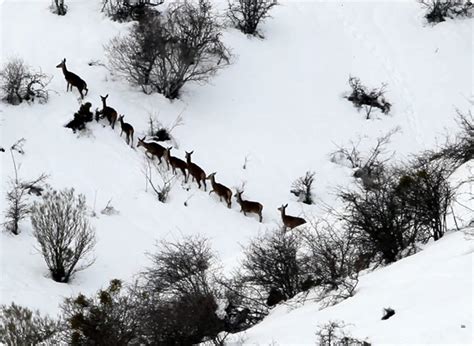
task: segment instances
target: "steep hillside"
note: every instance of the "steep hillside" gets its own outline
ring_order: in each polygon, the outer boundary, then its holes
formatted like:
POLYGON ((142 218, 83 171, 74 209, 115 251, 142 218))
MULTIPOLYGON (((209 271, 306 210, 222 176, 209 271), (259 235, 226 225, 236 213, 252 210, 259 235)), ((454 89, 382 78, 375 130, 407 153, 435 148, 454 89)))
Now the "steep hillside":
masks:
MULTIPOLYGON (((291 214, 319 215, 322 204, 336 205, 335 187, 353 184, 352 171, 329 161, 329 154, 338 147, 363 138, 362 146, 372 145, 378 137, 400 126, 388 149, 395 151, 395 160, 434 146, 444 134, 455 130, 455 107, 466 110, 474 103, 472 84, 472 20, 449 21, 433 27, 424 25, 422 8, 414 1, 325 1, 281 1, 263 27, 265 39, 250 38, 233 29, 224 31, 224 40, 233 53, 232 65, 223 70, 206 85, 188 84, 181 99, 172 102, 157 94, 147 96, 114 76, 103 66, 89 66, 90 61, 106 62, 103 45, 114 36, 125 32, 131 25, 112 22, 101 13, 98 0, 68 1, 69 13, 63 17, 50 14, 50 0, 40 0, 26 3, 11 0, 0 3, 1 65, 10 57, 22 57, 29 64, 52 76, 50 101, 44 105, 0 106, 0 146, 8 149, 18 138, 26 138, 25 154, 18 157, 21 177, 31 178, 43 173, 49 174, 48 182, 56 188, 72 187, 85 195, 90 208, 98 212, 111 200, 119 215, 92 217, 98 240, 94 265, 79 274, 67 285, 53 282, 36 247, 29 220, 22 223, 22 233, 15 237, 0 231, 0 303, 14 302, 54 314, 63 298, 77 292, 93 293, 113 278, 129 280, 149 262, 145 253, 153 250, 155 241, 162 239, 180 239, 183 235, 200 233, 208 237, 227 271, 235 267, 241 255, 241 247, 257 234, 275 229, 281 223, 277 207, 287 202, 291 214), (93 109, 100 106, 100 95, 110 94, 108 102, 134 125, 137 137, 145 135, 149 114, 155 115, 164 124, 172 124, 181 113, 184 122, 173 131, 178 145, 175 154, 184 158, 184 151, 194 150, 193 158, 209 173, 217 171, 217 179, 230 187, 238 187, 245 181, 245 196, 264 205, 262 225, 254 217, 243 217, 234 201, 231 211, 215 197, 177 178, 168 204, 160 203, 145 187, 143 149, 129 149, 118 130, 93 122, 87 135, 77 135, 63 127, 79 107, 77 91, 66 93, 66 83, 60 69, 54 67, 67 57, 68 67, 87 81, 90 90, 85 100, 91 102, 93 109), (341 96, 350 90, 347 83, 349 75, 359 76, 365 84, 375 87, 387 82, 387 97, 393 106, 390 116, 379 115, 369 121, 341 96), (299 203, 289 191, 292 182, 307 171, 315 171, 317 204, 311 207, 299 203)), ((369 275, 362 280, 357 296, 313 318, 316 308, 310 304, 287 314, 286 305, 276 309, 269 318, 246 334, 247 342, 313 343, 315 323, 335 317, 357 325, 357 336, 373 338, 373 342, 467 342, 473 330, 469 328, 460 329, 459 324, 472 325, 468 299, 472 299, 472 241, 464 240, 462 234, 453 234, 441 242, 429 245, 426 251, 369 275), (382 328, 379 322, 381 308, 392 305, 400 315, 382 328), (290 324, 295 332, 288 332, 290 324)), ((1 154, 1 211, 5 209, 4 196, 14 169, 8 151, 1 154)), ((469 220, 468 210, 459 207, 459 217, 469 220)), ((466 167, 462 175, 472 174, 472 167, 466 167)))

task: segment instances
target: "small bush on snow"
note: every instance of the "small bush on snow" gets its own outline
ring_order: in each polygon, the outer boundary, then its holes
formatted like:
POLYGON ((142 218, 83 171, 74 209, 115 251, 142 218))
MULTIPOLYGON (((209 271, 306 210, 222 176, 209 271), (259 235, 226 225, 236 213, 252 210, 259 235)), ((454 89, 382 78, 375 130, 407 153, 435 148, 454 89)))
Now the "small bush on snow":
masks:
POLYGON ((474 11, 474 7, 473 3, 469 0, 419 0, 420 3, 425 7, 427 11, 425 17, 429 23, 434 23, 434 24, 442 22, 446 20, 446 18, 471 18, 474 11))
POLYGON ((269 17, 269 11, 277 4, 276 0, 228 0, 228 10, 227 15, 235 27, 246 34, 257 36, 261 36, 258 31, 259 24, 265 20, 265 18, 269 17))
POLYGON ((34 230, 33 234, 39 244, 44 259, 52 276, 54 281, 67 283, 76 272, 84 269, 91 265, 94 261, 90 258, 95 244, 95 233, 89 223, 86 213, 85 197, 82 195, 75 196, 74 189, 66 189, 61 191, 49 190, 42 197, 42 202, 34 202, 31 212, 32 225, 34 230))
POLYGON ((385 85, 383 85, 378 89, 374 89, 370 90, 363 85, 358 77, 349 77, 349 84, 352 90, 350 95, 346 97, 359 111, 363 106, 366 113, 366 119, 370 119, 373 108, 379 108, 383 114, 389 114, 391 107, 391 103, 387 102, 384 96, 385 92, 385 85))

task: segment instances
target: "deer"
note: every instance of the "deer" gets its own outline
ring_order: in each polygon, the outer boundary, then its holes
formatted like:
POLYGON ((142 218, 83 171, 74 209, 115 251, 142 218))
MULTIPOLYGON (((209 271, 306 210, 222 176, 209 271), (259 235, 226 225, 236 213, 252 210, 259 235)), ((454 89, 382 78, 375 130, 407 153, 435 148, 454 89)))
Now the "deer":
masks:
POLYGON ((187 183, 190 174, 193 178, 194 181, 195 179, 197 183, 199 188, 201 188, 201 181, 203 182, 205 192, 207 190, 206 183, 206 175, 203 169, 201 168, 196 164, 191 161, 191 155, 195 152, 193 151, 189 152, 186 152, 186 158, 188 173, 187 177, 185 181, 187 183))
POLYGON ((176 157, 172 156, 171 155, 171 151, 172 147, 168 147, 165 151, 164 155, 169 167, 173 168, 172 169, 173 174, 176 174, 176 168, 180 169, 186 179, 186 174, 187 164, 186 162, 176 157))
POLYGON ((290 229, 290 230, 298 226, 302 225, 306 223, 306 220, 302 218, 293 216, 287 215, 285 209, 287 208, 288 204, 284 205, 283 205, 277 209, 281 212, 281 215, 285 230, 290 229))
POLYGON ((105 96, 100 96, 102 101, 103 107, 104 108, 100 111, 96 112, 96 116, 101 114, 101 117, 106 117, 110 124, 112 128, 113 129, 118 116, 118 114, 116 110, 106 105, 106 99, 107 99, 109 95, 108 94, 105 96))
POLYGON ((133 141, 134 129, 132 125, 123 121, 124 117, 124 115, 120 115, 118 118, 119 122, 121 126, 121 130, 120 137, 125 131, 126 137, 126 141, 133 149, 133 141))
POLYGON ((159 160, 159 163, 162 163, 162 158, 166 150, 164 147, 159 144, 155 142, 145 142, 145 135, 142 139, 138 138, 138 141, 137 148, 141 146, 145 148, 146 152, 146 155, 150 154, 152 159, 156 156, 159 160))
POLYGON ((241 207, 240 213, 241 212, 243 212, 245 216, 249 213, 254 213, 258 215, 259 217, 259 222, 262 222, 263 216, 262 218, 263 205, 257 202, 253 201, 243 200, 242 198, 243 190, 236 190, 236 194, 234 195, 236 198, 237 202, 241 207))
POLYGON ((85 90, 85 94, 86 96, 88 92, 87 83, 77 75, 67 70, 66 63, 66 58, 64 58, 61 63, 56 66, 58 68, 62 68, 63 73, 67 83, 67 91, 71 90, 72 92, 72 87, 76 87, 78 90, 80 94, 82 99, 84 98, 83 90, 85 90))
POLYGON ((227 208, 231 208, 232 191, 227 187, 222 184, 216 182, 215 179, 216 172, 213 173, 209 174, 210 175, 206 178, 211 181, 212 189, 209 193, 209 195, 213 192, 217 194, 219 197, 219 199, 221 202, 223 197, 227 204, 227 208))

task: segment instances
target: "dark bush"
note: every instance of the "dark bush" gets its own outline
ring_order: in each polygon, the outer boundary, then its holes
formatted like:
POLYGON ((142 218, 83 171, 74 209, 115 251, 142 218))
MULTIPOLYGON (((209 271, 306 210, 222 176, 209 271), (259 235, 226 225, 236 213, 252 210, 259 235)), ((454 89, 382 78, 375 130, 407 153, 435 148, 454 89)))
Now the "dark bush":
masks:
POLYGON ((12 303, 8 306, 4 305, 0 306, 0 343, 7 345, 37 345, 43 343, 52 344, 52 338, 56 336, 60 330, 59 322, 56 321, 46 316, 41 316, 38 311, 31 311, 30 309, 12 303))
POLYGON ((292 298, 297 294, 302 291, 302 283, 305 279, 303 271, 303 264, 297 254, 300 246, 300 239, 294 234, 278 230, 276 232, 255 238, 245 250, 245 257, 242 267, 244 277, 247 282, 263 290, 268 294, 273 290, 277 290, 284 296, 284 300, 292 298))
POLYGON ((52 13, 62 16, 66 15, 69 6, 65 5, 65 0, 52 0, 52 3, 50 8, 52 13))
POLYGON ((246 34, 261 36, 258 31, 259 24, 265 20, 265 18, 269 17, 269 12, 271 8, 277 4, 276 0, 228 0, 228 10, 227 15, 235 27, 246 34))
POLYGON ((292 185, 290 192, 297 196, 301 202, 309 205, 313 204, 313 199, 312 188, 313 186, 315 173, 308 171, 304 176, 297 179, 292 185))
POLYGON ((124 22, 134 20, 138 21, 142 20, 148 16, 157 15, 155 7, 163 4, 164 0, 155 0, 157 1, 149 0, 102 0, 103 5, 102 10, 105 14, 115 21, 124 22))
POLYGON ((42 202, 34 202, 31 212, 32 225, 34 230, 33 234, 38 242, 43 256, 50 271, 54 281, 61 282, 68 282, 74 273, 78 271, 86 268, 92 264, 93 260, 89 258, 93 250, 95 243, 95 236, 94 231, 89 224, 86 213, 85 199, 83 195, 76 196, 73 189, 66 189, 62 191, 47 191, 42 197, 42 202))
POLYGON ((391 103, 387 102, 384 96, 386 84, 382 85, 379 89, 373 89, 369 91, 366 87, 362 85, 359 78, 355 77, 349 77, 349 84, 352 90, 351 94, 346 97, 359 111, 363 106, 366 112, 366 119, 370 119, 371 113, 374 107, 379 109, 384 114, 389 114, 391 107, 391 103))
POLYGON ((136 343, 140 340, 140 334, 138 318, 136 315, 135 302, 129 292, 123 292, 122 288, 122 284, 120 280, 112 280, 108 288, 100 291, 94 296, 89 298, 81 294, 76 297, 67 298, 62 306, 62 318, 65 322, 66 330, 64 334, 64 342, 71 345, 125 345, 136 343))
POLYGON ((46 88, 50 80, 46 74, 44 74, 40 71, 32 71, 30 67, 26 65, 22 59, 11 59, 4 65, 0 71, 0 90, 2 95, 2 99, 8 103, 14 105, 18 105, 24 101, 33 102, 37 99, 39 103, 46 103, 48 99, 48 91, 46 88))
POLYGON ((469 0, 419 0, 420 3, 425 7, 427 11, 425 17, 429 23, 437 23, 444 22, 448 18, 458 18, 462 17, 471 18, 473 14, 474 8, 473 3, 469 0))
POLYGON ((393 316, 394 314, 395 316, 395 310, 393 310, 393 309, 389 307, 390 308, 384 308, 384 312, 382 318, 380 319, 385 320, 386 320, 393 316))
POLYGON ((137 307, 142 333, 149 344, 174 345, 178 344, 187 345, 195 344, 216 338, 218 333, 223 331, 225 326, 224 320, 217 315, 217 292, 212 276, 215 259, 206 239, 199 237, 188 237, 178 242, 161 242, 156 253, 150 256, 152 264, 142 275, 142 282, 135 292, 139 303, 137 307))
POLYGON ((197 5, 189 1, 172 4, 164 15, 148 17, 134 26, 129 35, 115 38, 107 45, 106 49, 111 69, 134 84, 140 86, 145 93, 159 92, 169 99, 177 98, 182 87, 188 82, 194 81, 200 83, 205 82, 220 69, 229 63, 229 55, 228 51, 221 41, 220 26, 212 9, 210 2, 206 0, 201 0, 197 5))

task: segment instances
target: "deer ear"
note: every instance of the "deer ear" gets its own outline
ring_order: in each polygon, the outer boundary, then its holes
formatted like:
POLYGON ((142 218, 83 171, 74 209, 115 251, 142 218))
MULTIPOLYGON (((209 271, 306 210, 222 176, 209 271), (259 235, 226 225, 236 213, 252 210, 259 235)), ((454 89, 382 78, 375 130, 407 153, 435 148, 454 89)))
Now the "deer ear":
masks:
POLYGON ((283 206, 285 207, 283 208, 285 208, 289 205, 287 204, 283 206))
POLYGON ((66 58, 63 58, 63 62, 65 63, 66 62, 66 58))
POLYGON ((108 94, 104 97, 107 98, 108 98, 109 94, 108 94))

